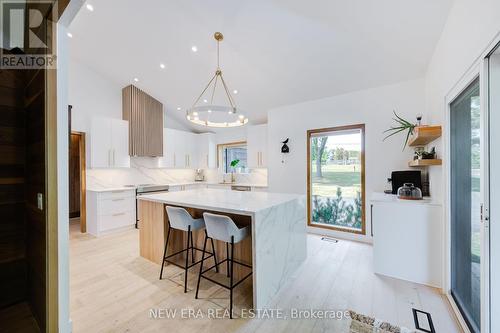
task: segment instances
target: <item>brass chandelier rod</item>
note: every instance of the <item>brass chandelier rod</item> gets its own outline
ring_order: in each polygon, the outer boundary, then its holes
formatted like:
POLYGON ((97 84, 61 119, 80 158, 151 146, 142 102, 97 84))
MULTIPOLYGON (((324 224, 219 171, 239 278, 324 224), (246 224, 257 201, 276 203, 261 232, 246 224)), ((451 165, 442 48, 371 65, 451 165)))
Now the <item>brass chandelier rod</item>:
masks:
POLYGON ((213 82, 215 83, 212 90, 211 99, 210 103, 213 104, 216 89, 219 76, 225 91, 227 98, 232 109, 232 113, 236 113, 236 108, 235 103, 229 91, 229 89, 223 77, 222 72, 220 68, 220 54, 219 47, 220 43, 223 39, 222 33, 217 32, 213 35, 217 42, 217 68, 215 73, 193 104, 192 109, 196 106, 202 97, 213 82))

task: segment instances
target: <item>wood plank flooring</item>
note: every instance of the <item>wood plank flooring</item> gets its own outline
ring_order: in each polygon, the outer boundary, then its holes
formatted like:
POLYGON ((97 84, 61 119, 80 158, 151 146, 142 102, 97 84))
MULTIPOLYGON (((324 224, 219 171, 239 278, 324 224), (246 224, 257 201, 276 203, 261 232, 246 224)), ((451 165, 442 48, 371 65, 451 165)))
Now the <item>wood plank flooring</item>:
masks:
MULTIPOLYGON (((79 225, 76 220, 70 224, 70 279, 71 316, 74 332, 273 332, 346 332, 346 321, 333 319, 276 319, 268 318, 208 319, 208 314, 218 314, 223 318, 228 304, 229 292, 202 279, 199 300, 194 299, 198 265, 188 276, 188 293, 183 294, 183 271, 174 265, 165 268, 163 281, 158 279, 160 266, 139 257, 138 231, 133 229, 97 238, 79 232, 79 225), (182 318, 182 309, 189 309, 196 315, 203 313, 196 318, 182 318), (163 309, 163 318, 151 318, 151 310, 163 309), (177 311, 174 319, 164 318, 168 310, 177 311)), ((411 307, 431 312, 437 333, 448 333, 461 332, 444 296, 432 288, 374 274, 372 267, 372 247, 367 244, 341 240, 338 244, 322 241, 320 236, 308 235, 308 258, 300 269, 276 297, 271 307, 280 309, 286 314, 292 309, 354 310, 396 324, 414 329, 411 307)), ((235 289, 234 303, 236 316, 251 305, 252 288, 251 279, 235 289)))

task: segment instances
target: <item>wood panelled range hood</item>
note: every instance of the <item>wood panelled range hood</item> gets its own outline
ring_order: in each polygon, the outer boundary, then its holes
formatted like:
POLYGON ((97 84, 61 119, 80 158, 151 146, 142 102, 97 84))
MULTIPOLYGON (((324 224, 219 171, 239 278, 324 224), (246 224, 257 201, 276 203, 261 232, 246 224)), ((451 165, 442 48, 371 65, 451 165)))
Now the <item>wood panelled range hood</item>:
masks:
POLYGON ((130 85, 122 89, 122 97, 123 119, 129 121, 129 156, 152 157, 163 156, 163 104, 134 85, 130 85))

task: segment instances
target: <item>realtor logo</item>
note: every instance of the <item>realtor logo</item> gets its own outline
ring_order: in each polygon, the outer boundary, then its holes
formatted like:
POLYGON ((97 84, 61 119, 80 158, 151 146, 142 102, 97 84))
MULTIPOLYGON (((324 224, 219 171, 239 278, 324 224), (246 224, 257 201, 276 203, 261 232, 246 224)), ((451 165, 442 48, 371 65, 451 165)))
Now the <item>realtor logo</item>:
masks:
POLYGON ((0 38, 1 52, 0 69, 23 69, 56 68, 56 58, 52 45, 53 40, 52 36, 55 32, 56 27, 54 22, 57 18, 57 6, 51 0, 0 0, 0 25, 1 29, 0 38))

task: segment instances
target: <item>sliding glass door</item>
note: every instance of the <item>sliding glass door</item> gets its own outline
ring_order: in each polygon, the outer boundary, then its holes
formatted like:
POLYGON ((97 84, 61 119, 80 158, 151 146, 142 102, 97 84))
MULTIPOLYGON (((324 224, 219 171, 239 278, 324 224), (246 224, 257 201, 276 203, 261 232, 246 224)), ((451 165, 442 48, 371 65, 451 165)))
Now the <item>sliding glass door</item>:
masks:
POLYGON ((353 125, 315 130, 308 130, 308 225, 356 233, 365 234, 364 193, 364 125, 353 125))
POLYGON ((451 294, 472 332, 480 332, 481 290, 481 268, 480 264, 481 252, 481 172, 480 157, 481 147, 480 134, 481 128, 479 86, 479 79, 475 79, 450 105, 450 178, 451 219, 450 223, 451 239, 451 294))
POLYGON ((487 61, 488 65, 488 120, 489 149, 486 153, 486 159, 488 163, 487 183, 489 187, 486 191, 486 196, 485 207, 483 215, 483 220, 485 224, 486 237, 489 237, 489 259, 488 263, 489 279, 489 284, 486 285, 487 293, 489 290, 490 333, 500 332, 500 318, 498 314, 500 313, 500 226, 497 219, 500 208, 500 157, 498 145, 500 140, 500 44, 488 57, 487 61))

